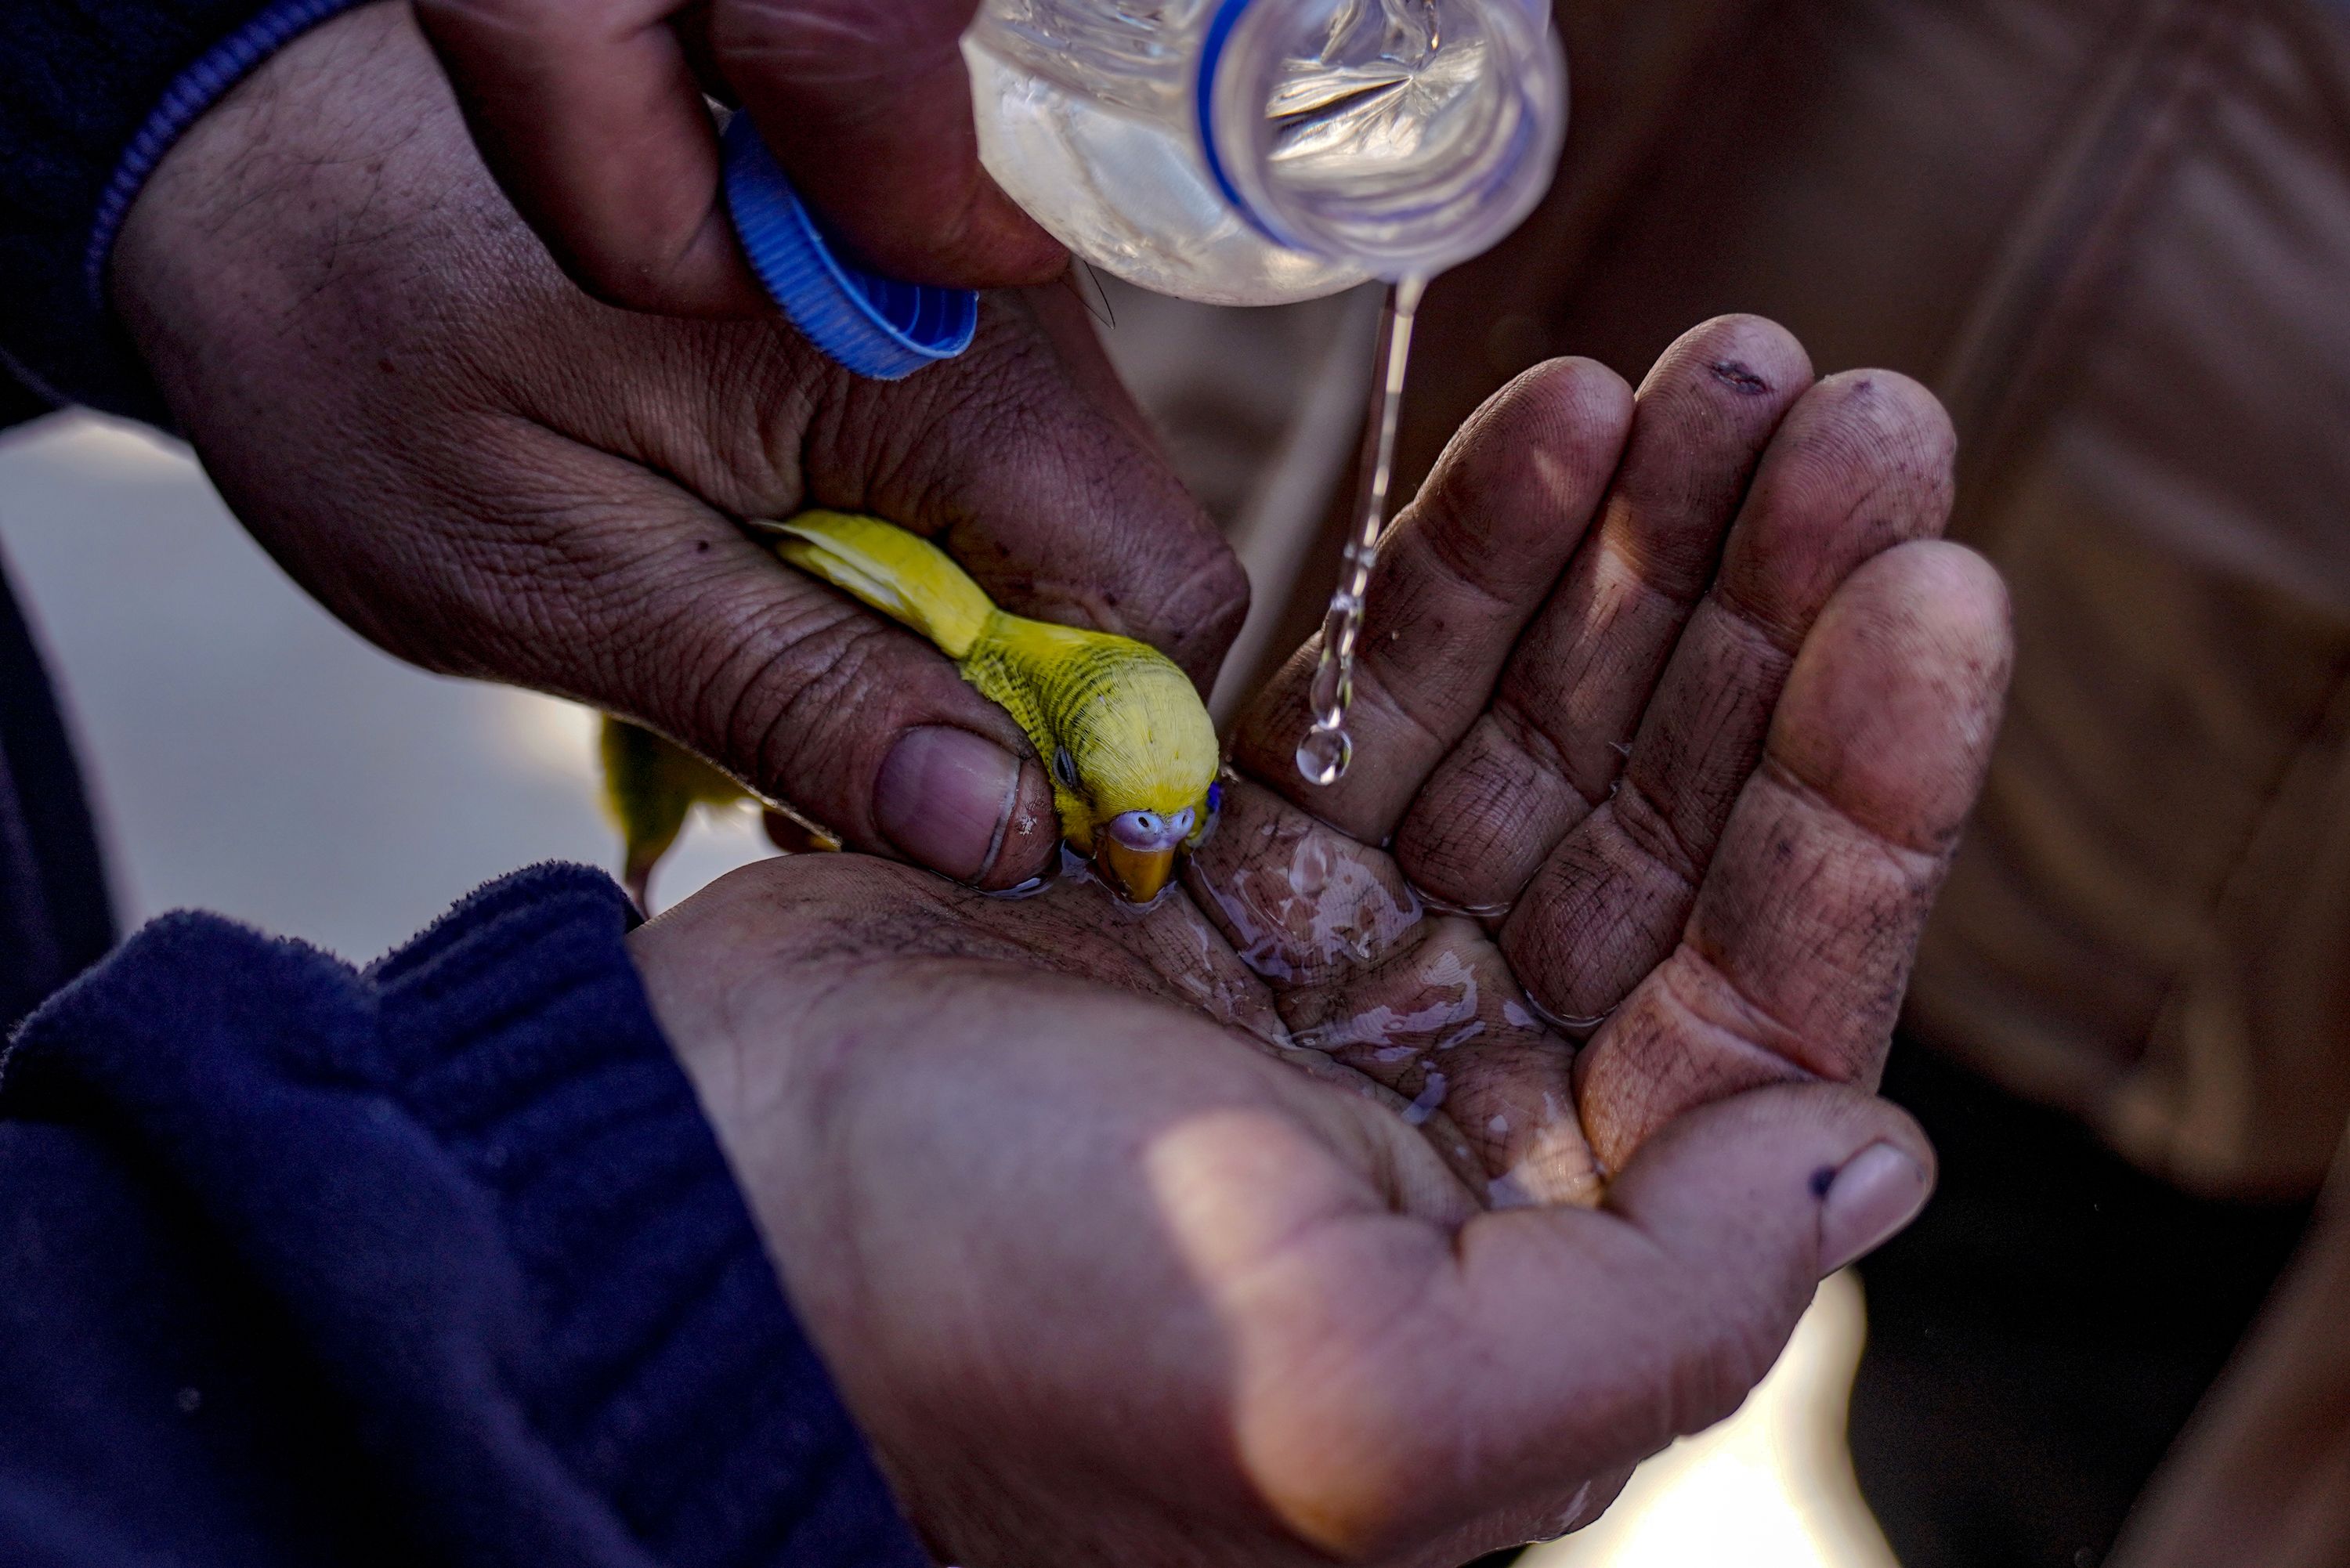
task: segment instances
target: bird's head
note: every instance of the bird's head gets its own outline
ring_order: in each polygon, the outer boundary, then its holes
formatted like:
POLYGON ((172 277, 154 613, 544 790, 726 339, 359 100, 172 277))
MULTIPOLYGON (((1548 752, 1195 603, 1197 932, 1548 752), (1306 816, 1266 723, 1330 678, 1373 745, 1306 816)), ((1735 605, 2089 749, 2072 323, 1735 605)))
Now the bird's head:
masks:
POLYGON ((1056 799, 1067 840, 1090 857, 1097 874, 1117 894, 1134 903, 1149 903, 1173 880, 1180 853, 1203 837, 1216 810, 1221 753, 1212 724, 1189 679, 1171 664, 1131 672, 1105 701, 1090 705, 1064 728, 1052 758, 1056 799))

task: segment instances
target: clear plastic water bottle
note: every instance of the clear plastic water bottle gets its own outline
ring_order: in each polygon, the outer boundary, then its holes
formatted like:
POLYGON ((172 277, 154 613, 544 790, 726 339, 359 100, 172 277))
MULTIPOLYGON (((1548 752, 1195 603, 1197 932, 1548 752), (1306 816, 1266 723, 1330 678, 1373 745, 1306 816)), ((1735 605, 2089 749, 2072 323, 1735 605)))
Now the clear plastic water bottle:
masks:
POLYGON ((1566 119, 1565 65, 1548 25, 1546 0, 985 0, 962 46, 972 75, 982 159, 1010 195, 1076 254, 1142 287, 1212 304, 1267 305, 1315 297, 1368 279, 1428 277, 1496 244, 1538 203, 1555 171, 1566 119))

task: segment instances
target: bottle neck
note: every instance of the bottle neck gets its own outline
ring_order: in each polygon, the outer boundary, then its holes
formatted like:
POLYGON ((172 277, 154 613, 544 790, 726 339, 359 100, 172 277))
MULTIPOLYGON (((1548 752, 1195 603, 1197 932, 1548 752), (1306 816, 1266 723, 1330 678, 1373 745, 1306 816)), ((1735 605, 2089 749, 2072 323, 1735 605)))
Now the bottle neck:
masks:
POLYGON ((1293 249, 1350 262, 1381 277, 1428 276, 1491 248, 1539 202, 1555 173, 1566 120, 1565 67, 1540 0, 1212 0, 1195 85, 1199 135, 1210 171, 1228 202, 1271 239, 1293 249))

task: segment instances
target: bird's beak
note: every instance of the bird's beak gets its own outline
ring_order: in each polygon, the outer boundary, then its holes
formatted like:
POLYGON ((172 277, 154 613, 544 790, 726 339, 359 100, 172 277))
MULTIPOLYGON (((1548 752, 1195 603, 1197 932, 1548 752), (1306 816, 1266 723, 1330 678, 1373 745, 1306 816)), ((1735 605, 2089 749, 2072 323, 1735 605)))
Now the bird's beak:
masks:
POLYGON ((1176 845, 1145 850, 1129 847, 1112 834, 1103 833, 1097 840, 1095 861, 1097 871, 1112 890, 1129 902, 1145 905, 1156 898, 1172 878, 1177 854, 1176 845))

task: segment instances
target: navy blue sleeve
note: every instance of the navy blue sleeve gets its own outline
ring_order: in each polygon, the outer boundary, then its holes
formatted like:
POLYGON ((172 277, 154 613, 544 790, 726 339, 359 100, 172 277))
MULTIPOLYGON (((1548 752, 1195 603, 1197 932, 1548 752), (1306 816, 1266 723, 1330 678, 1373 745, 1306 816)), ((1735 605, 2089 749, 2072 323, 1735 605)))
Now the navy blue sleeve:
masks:
POLYGON ((177 914, 151 924, 26 1021, 0 1066, 0 1561, 34 1567, 411 1563, 915 1568, 927 1563, 794 1318, 713 1137, 651 1015, 622 941, 632 914, 608 878, 555 866, 493 883, 400 952, 368 971, 211 916, 177 914))
MULTIPOLYGON (((252 69, 300 33, 362 0, 6 0, 7 25, 0 50, 0 374, 47 405, 78 401, 161 423, 161 400, 104 299, 104 272, 116 232, 143 182, 182 132, 252 69)), ((0 396, 0 408, 24 398, 0 396)))

